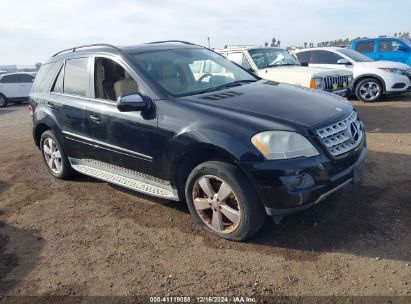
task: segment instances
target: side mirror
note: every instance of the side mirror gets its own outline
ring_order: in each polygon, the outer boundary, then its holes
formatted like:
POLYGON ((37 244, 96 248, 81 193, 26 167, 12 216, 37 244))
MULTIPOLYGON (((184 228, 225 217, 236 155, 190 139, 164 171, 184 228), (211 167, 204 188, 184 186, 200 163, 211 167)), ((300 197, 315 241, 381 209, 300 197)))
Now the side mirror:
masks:
POLYGON ((301 62, 301 66, 308 67, 309 66, 308 62, 301 62))
POLYGON ((138 93, 134 93, 136 94, 132 94, 118 97, 117 103, 117 107, 120 112, 141 111, 145 110, 145 109, 149 108, 150 102, 148 97, 144 97, 144 96, 138 93))
POLYGON ((253 68, 252 68, 248 68, 248 72, 253 73, 254 75, 255 71, 253 68))
POLYGON ((347 65, 351 65, 351 64, 347 59, 342 58, 341 60, 340 58, 337 62, 337 64, 347 65))
POLYGON ((404 51, 404 52, 408 51, 408 48, 404 45, 398 45, 396 48, 397 51, 404 51))

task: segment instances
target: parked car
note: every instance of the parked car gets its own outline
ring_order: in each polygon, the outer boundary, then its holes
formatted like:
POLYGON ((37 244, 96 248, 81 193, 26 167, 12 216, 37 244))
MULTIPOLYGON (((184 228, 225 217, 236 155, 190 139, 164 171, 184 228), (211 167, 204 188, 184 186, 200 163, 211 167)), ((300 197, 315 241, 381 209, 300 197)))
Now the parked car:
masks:
POLYGON ((298 50, 293 54, 304 64, 314 67, 321 67, 345 69, 353 72, 354 80, 353 91, 357 98, 365 102, 374 102, 378 100, 385 94, 399 94, 411 91, 411 69, 406 65, 402 63, 386 61, 375 61, 358 52, 346 48, 330 47, 325 48, 314 48, 298 50))
POLYGON ((268 215, 279 221, 284 215, 308 208, 349 183, 360 181, 367 149, 364 127, 352 105, 345 98, 300 87, 264 80, 250 73, 211 50, 186 42, 165 41, 120 48, 108 45, 97 45, 78 47, 56 54, 40 68, 30 96, 30 107, 33 120, 33 135, 35 143, 41 150, 45 166, 54 177, 64 179, 75 171, 150 195, 172 200, 185 201, 195 221, 221 237, 232 240, 244 240, 258 231, 268 215), (225 71, 217 75, 204 74, 195 76, 198 65, 205 63, 214 65, 225 71))
POLYGON ((251 72, 262 78, 275 81, 298 85, 314 89, 322 90, 343 96, 348 96, 351 92, 353 77, 352 72, 345 70, 335 70, 320 68, 304 67, 285 50, 278 48, 263 48, 257 47, 253 48, 247 47, 216 49, 214 50, 251 72))
POLYGON ((369 39, 363 39, 357 40, 352 42, 350 46, 351 49, 361 53, 370 58, 376 60, 382 60, 400 62, 404 63, 411 66, 411 41, 406 39, 394 38, 373 38, 369 39))
POLYGON ((28 73, 10 73, 6 74, 0 75, 0 108, 7 106, 9 102, 20 103, 24 101, 28 100, 29 95, 35 76, 28 73))

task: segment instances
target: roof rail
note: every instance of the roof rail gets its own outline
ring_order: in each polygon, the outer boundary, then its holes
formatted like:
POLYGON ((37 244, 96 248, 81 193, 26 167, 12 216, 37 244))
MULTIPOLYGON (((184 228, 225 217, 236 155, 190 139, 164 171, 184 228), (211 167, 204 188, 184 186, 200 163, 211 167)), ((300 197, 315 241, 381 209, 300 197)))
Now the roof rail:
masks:
POLYGON ((97 44, 92 44, 77 46, 72 48, 66 49, 65 49, 54 54, 52 57, 54 57, 62 53, 70 51, 74 52, 78 49, 82 48, 93 47, 103 46, 112 48, 122 51, 119 48, 110 44, 100 43, 95 43, 97 44))
POLYGON ((178 40, 166 40, 162 41, 157 41, 146 43, 147 44, 163 43, 177 42, 180 43, 191 45, 197 45, 195 44, 190 42, 178 40))

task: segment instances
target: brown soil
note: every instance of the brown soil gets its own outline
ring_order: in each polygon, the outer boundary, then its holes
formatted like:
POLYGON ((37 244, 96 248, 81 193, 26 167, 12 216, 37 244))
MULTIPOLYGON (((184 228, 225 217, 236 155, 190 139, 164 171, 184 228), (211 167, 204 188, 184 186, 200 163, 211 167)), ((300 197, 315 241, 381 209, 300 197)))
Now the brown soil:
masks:
POLYGON ((0 111, 0 295, 172 295, 410 295, 411 279, 411 94, 371 104, 353 101, 367 127, 369 151, 365 177, 361 185, 349 185, 346 189, 307 211, 285 218, 279 226, 268 220, 261 233, 247 243, 236 243, 222 240, 205 233, 194 225, 184 204, 154 199, 80 175, 69 181, 55 180, 44 168, 40 154, 32 140, 30 119, 26 105, 6 107, 0 111))

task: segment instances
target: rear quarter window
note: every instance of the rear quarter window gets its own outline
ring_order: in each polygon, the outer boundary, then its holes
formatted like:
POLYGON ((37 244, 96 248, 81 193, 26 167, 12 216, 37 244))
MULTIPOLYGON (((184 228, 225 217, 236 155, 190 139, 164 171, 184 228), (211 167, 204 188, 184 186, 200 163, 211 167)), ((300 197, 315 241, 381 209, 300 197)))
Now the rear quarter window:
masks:
POLYGON ((87 88, 89 84, 88 81, 88 58, 77 58, 68 60, 67 59, 64 70, 65 71, 64 76, 64 93, 69 94, 81 96, 85 97, 87 94, 87 88))
POLYGON ((43 64, 35 78, 35 80, 32 88, 32 92, 35 93, 47 93, 51 86, 58 69, 61 65, 57 62, 52 62, 54 63, 43 64))

